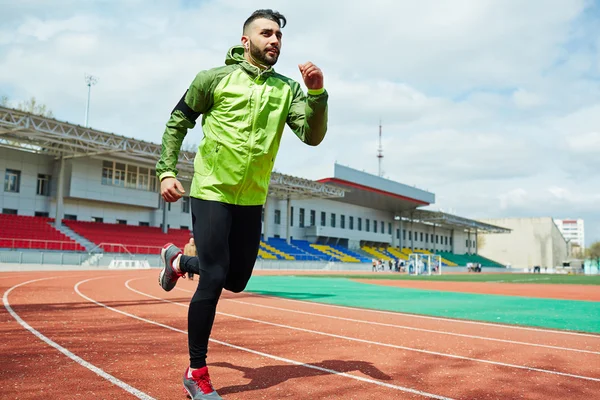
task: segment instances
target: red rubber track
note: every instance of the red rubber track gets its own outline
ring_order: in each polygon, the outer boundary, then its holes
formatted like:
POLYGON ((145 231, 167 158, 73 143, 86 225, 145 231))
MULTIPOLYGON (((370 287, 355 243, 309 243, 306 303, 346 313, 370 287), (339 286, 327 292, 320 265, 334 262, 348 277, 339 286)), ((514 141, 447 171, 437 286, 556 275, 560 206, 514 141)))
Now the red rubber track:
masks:
MULTIPOLYGON (((242 293, 236 295, 225 292, 220 303, 209 350, 209 366, 213 382, 224 399, 384 399, 425 398, 429 395, 459 399, 565 399, 590 399, 600 392, 600 335, 586 335, 494 325, 321 305, 242 293)), ((181 279, 174 291, 166 293, 157 284, 157 270, 145 271, 51 272, 2 274, 0 286, 3 294, 15 285, 35 279, 54 277, 14 288, 5 298, 14 312, 39 333, 125 384, 157 399, 185 399, 181 390, 181 376, 187 364, 187 305, 197 283, 181 279), (77 290, 84 296, 112 308, 108 309, 81 296, 77 290)), ((24 329, 4 307, 0 317, 2 368, 0 372, 0 398, 5 399, 64 398, 137 398, 117 385, 74 361, 24 329)))

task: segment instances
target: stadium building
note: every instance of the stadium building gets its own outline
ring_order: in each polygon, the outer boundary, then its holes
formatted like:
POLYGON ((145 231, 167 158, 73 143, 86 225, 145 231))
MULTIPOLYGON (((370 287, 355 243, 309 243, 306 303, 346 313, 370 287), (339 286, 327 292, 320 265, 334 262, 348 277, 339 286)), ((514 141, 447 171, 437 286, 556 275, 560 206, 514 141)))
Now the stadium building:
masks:
MULTIPOLYGON (((47 253, 61 253, 61 263, 65 254, 79 254, 79 261, 104 254, 156 255, 163 244, 170 241, 182 247, 190 237, 191 219, 189 197, 165 205, 158 193, 159 187, 154 167, 160 153, 160 145, 96 130, 7 108, 0 107, 0 173, 4 180, 0 197, 0 251, 0 261, 15 262, 16 253, 20 263, 32 248, 47 253)), ((281 261, 285 260, 354 263, 371 263, 371 259, 408 261, 410 254, 438 254, 446 267, 464 266, 472 262, 491 267, 504 266, 478 254, 477 244, 480 233, 509 233, 510 229, 425 208, 435 203, 435 194, 337 164, 332 176, 315 181, 274 172, 271 177, 268 200, 263 210, 263 238, 259 254, 260 259, 281 261)), ((192 175, 194 153, 182 151, 179 158, 179 177, 188 193, 192 175)))
POLYGON ((532 270, 536 265, 546 270, 561 266, 570 260, 569 244, 551 217, 538 217, 536 218, 508 218, 484 219, 482 222, 504 227, 510 230, 510 234, 502 235, 481 235, 479 242, 480 254, 515 268, 532 270))
POLYGON ((571 247, 571 251, 579 256, 583 256, 585 245, 585 236, 584 219, 554 219, 554 222, 571 247))

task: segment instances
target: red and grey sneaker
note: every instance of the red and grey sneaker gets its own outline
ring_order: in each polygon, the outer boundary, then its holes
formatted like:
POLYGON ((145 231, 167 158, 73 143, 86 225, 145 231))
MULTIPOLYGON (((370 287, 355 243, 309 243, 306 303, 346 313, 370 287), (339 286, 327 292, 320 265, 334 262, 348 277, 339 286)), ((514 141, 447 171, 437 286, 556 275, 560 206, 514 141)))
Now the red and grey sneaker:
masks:
POLYGON ((183 273, 179 273, 175 271, 172 265, 177 256, 183 253, 181 250, 171 243, 164 246, 161 250, 161 259, 163 264, 163 268, 159 275, 159 285, 166 291, 171 291, 175 286, 178 279, 184 275, 183 273))
POLYGON ((183 378, 183 386, 189 397, 193 400, 222 400, 222 397, 220 397, 213 387, 211 382, 207 366, 195 370, 190 373, 189 368, 186 371, 183 378))

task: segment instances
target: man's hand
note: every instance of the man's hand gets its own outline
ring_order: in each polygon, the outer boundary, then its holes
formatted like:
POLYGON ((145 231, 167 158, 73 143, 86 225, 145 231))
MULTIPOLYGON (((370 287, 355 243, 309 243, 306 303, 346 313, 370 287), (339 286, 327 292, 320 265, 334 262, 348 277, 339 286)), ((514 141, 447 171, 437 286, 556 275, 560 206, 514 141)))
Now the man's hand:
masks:
POLYGON ((163 199, 167 202, 174 202, 181 198, 185 191, 181 183, 175 178, 170 177, 162 180, 161 183, 161 195, 163 199))
POLYGON ((324 87, 324 80, 322 71, 316 66, 311 62, 306 62, 308 63, 298 65, 300 71, 302 75, 304 82, 308 89, 315 90, 320 89, 324 87))

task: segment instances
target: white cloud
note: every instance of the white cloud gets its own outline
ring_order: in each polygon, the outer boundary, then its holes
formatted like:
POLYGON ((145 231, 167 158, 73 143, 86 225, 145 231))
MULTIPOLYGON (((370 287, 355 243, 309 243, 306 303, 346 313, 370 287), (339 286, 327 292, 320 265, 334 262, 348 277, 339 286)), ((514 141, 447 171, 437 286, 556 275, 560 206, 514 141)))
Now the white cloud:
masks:
POLYGON ((588 133, 575 134, 567 136, 566 141, 569 147, 574 153, 587 154, 591 156, 595 155, 600 156, 600 132, 586 132, 588 133))
POLYGON ((62 32, 89 32, 102 28, 103 22, 95 17, 87 16, 77 15, 66 19, 48 20, 43 20, 39 18, 28 18, 18 27, 17 34, 25 38, 31 37, 43 42, 48 41, 62 32))
POLYGON ((543 101, 540 97, 534 93, 528 91, 523 89, 519 89, 513 93, 512 98, 516 106, 520 108, 529 108, 541 105, 543 101))
POLYGON ((522 188, 519 188, 508 191, 510 192, 504 193, 499 195, 500 207, 502 210, 506 210, 516 206, 521 207, 527 203, 528 192, 522 188))

